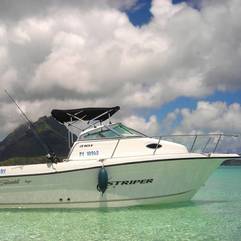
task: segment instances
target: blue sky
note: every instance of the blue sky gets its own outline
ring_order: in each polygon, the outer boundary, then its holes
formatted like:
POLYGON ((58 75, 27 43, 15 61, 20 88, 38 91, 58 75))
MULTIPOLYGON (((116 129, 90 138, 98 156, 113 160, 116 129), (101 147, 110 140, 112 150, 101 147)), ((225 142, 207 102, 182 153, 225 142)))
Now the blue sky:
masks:
MULTIPOLYGON (((127 11, 127 14, 130 20, 134 26, 141 26, 148 23, 150 20, 152 16, 150 9, 152 1, 153 0, 138 0, 136 6, 127 11)), ((173 4, 178 4, 182 2, 187 2, 184 0, 172 0, 173 4)))
MULTIPOLYGON (((189 109, 195 109, 198 101, 219 102, 224 102, 229 105, 235 103, 241 103, 241 91, 239 88, 238 90, 220 91, 215 91, 211 95, 207 95, 197 98, 181 96, 165 104, 159 108, 156 108, 145 112, 146 116, 154 114, 158 116, 159 120, 160 121, 165 118, 168 113, 172 112, 176 109, 188 108, 189 109)), ((152 15, 150 11, 151 6, 152 2, 151 0, 138 0, 137 5, 128 11, 126 12, 130 21, 131 21, 134 26, 139 27, 147 24, 151 21, 152 15)), ((184 2, 191 6, 197 10, 200 6, 201 0, 172 0, 172 4, 178 4, 184 2)), ((241 77, 240 80, 241 83, 241 77)))
MULTIPOLYGON (((173 111, 178 108, 182 108, 195 109, 196 107, 197 101, 203 101, 214 102, 221 101, 226 103, 230 105, 230 104, 235 103, 241 103, 241 91, 239 90, 240 91, 223 92, 217 91, 211 95, 200 98, 180 97, 166 104, 159 109, 157 111, 158 111, 158 116, 160 120, 164 118, 168 113, 173 111)), ((156 111, 156 110, 154 110, 153 113, 156 111)))

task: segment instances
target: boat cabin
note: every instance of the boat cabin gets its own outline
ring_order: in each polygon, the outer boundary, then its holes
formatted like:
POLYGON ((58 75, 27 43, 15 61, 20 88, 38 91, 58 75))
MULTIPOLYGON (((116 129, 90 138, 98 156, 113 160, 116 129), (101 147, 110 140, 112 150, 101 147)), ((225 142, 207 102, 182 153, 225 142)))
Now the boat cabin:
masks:
POLYGON ((129 157, 148 155, 172 153, 187 153, 187 150, 185 146, 178 144, 161 140, 156 138, 149 137, 133 129, 128 127, 121 123, 112 124, 109 118, 121 108, 117 106, 110 108, 88 108, 65 110, 54 110, 51 112, 53 117, 58 121, 66 126, 70 130, 69 139, 69 144, 70 150, 68 158, 70 160, 97 160, 110 158, 129 157), (73 141, 73 127, 78 131, 75 133, 77 137, 76 141, 73 141), (87 122, 87 127, 81 129, 79 123, 87 122), (104 124, 104 121, 108 121, 109 122, 104 124))

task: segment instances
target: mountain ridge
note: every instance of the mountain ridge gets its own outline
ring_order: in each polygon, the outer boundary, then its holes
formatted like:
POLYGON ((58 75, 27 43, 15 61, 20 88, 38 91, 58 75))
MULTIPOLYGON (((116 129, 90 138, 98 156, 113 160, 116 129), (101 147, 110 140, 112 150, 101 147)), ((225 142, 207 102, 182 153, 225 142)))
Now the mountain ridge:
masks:
MULTIPOLYGON (((29 128, 27 124, 22 124, 7 136, 4 140, 0 142, 0 162, 6 161, 6 160, 14 158, 25 158, 45 156, 46 154, 43 148, 36 137, 34 136, 33 131, 29 128)), ((68 147, 68 137, 67 130, 65 126, 59 123, 52 117, 43 116, 33 123, 34 126, 41 139, 50 147, 57 156, 66 156, 69 150, 68 147)))

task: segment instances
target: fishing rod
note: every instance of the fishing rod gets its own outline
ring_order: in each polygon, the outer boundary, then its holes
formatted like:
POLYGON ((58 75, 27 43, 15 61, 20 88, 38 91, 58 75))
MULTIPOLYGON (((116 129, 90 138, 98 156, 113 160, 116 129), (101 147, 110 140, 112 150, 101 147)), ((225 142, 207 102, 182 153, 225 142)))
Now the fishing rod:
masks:
POLYGON ((38 133, 30 119, 27 116, 14 99, 9 93, 6 89, 4 90, 6 94, 15 105, 16 105, 20 112, 23 118, 29 126, 31 129, 34 135, 38 141, 39 143, 47 154, 46 155, 46 156, 50 161, 55 163, 59 162, 59 159, 49 146, 44 142, 38 133))

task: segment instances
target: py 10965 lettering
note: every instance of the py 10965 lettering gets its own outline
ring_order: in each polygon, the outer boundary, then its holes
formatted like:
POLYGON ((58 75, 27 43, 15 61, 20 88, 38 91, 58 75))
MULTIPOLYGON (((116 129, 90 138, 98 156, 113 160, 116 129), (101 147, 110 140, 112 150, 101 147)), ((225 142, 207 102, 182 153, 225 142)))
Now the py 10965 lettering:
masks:
POLYGON ((99 155, 99 151, 97 150, 90 150, 92 151, 87 151, 81 152, 79 153, 80 157, 85 157, 98 156, 99 155))

